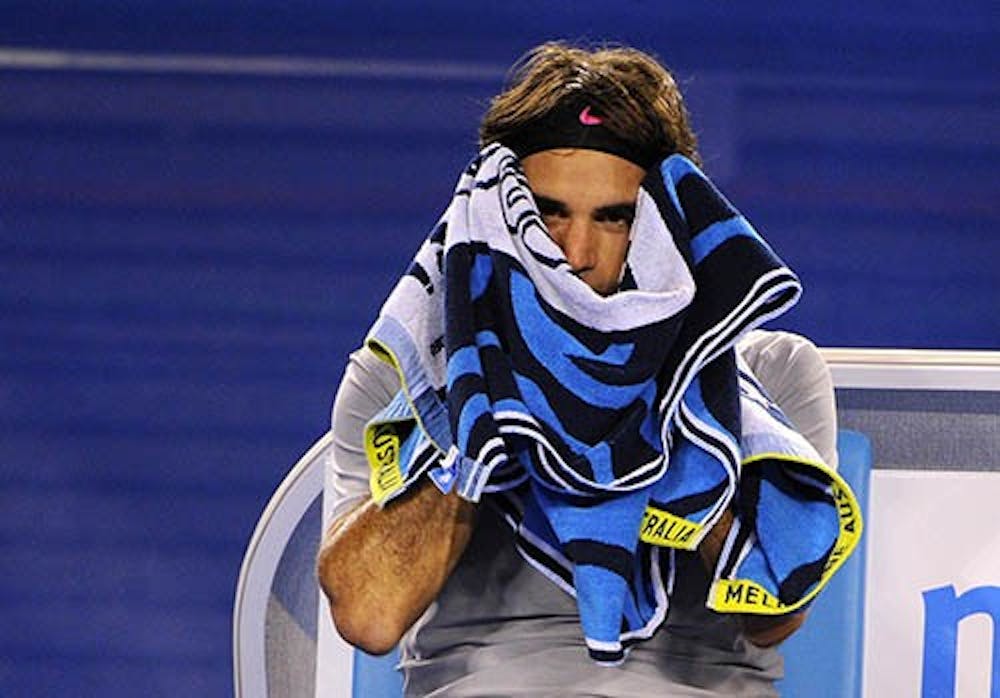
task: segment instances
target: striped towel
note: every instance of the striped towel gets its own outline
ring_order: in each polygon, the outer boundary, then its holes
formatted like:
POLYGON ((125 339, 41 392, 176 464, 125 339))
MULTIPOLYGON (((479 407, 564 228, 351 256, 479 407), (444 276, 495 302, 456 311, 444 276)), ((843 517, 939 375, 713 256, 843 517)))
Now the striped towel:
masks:
MULTIPOLYGON (((629 643, 649 637, 665 618, 669 602, 671 571, 660 550, 694 550, 730 504, 751 507, 740 481, 743 464, 741 384, 733 346, 742 334, 783 312, 797 300, 801 288, 795 276, 692 162, 675 154, 649 173, 640 191, 620 291, 607 297, 598 295, 577 277, 544 227, 516 156, 501 144, 487 147, 461 175, 451 204, 384 305, 366 342, 399 371, 404 390, 365 430, 374 498, 387 503, 425 473, 442 489, 476 502, 486 493, 501 493, 522 539, 546 555, 530 558, 577 598, 584 635, 593 659, 607 663, 621 662, 629 643)), ((774 553, 762 560, 750 554, 761 539, 752 532, 766 517, 740 517, 720 565, 721 583, 765 568, 778 582, 761 577, 758 586, 775 592, 801 561, 774 553)), ((802 456, 797 442, 785 449, 801 461, 819 462, 814 452, 802 456)), ((800 597, 813 592, 824 565, 808 560, 819 571, 800 597)), ((782 612, 788 612, 788 593, 780 595, 782 612)), ((825 508, 836 522, 836 506, 825 508)), ((831 548, 832 539, 812 547, 831 548)))

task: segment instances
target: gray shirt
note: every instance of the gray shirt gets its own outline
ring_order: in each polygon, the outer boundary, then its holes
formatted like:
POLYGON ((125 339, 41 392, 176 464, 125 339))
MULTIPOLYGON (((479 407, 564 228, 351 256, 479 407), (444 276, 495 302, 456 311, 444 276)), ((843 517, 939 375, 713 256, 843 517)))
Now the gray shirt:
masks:
MULTIPOLYGON (((515 549, 513 532, 484 498, 474 536, 438 598, 405 636, 400 649, 407 696, 777 696, 772 682, 782 675, 781 656, 773 649, 758 648, 741 636, 736 619, 704 608, 710 578, 697 553, 676 553, 677 576, 667 622, 651 639, 633 647, 621 667, 598 666, 588 656, 574 599, 527 564, 515 549)), ((791 333, 754 331, 740 342, 738 352, 784 412, 831 466, 836 466, 836 417, 831 376, 815 347, 807 340, 791 333)), ((365 348, 352 354, 333 408, 334 457, 328 479, 335 500, 333 516, 339 516, 368 495, 368 466, 361 443, 365 423, 388 403, 400 387, 395 371, 365 348)))

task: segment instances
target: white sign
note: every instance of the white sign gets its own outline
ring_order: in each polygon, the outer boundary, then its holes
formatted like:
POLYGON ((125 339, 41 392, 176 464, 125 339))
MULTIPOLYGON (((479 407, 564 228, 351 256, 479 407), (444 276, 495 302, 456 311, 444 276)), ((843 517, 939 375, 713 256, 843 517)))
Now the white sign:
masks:
POLYGON ((1000 694, 1000 482, 1000 473, 874 470, 867 527, 868 563, 866 602, 864 696, 872 698, 911 696, 923 698, 997 698, 1000 694))

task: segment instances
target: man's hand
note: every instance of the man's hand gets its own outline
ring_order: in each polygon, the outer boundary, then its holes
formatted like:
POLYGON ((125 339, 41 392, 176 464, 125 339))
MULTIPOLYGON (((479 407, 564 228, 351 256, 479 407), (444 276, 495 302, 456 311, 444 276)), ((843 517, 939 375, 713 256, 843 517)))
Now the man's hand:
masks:
MULTIPOLYGON (((748 614, 739 614, 744 636, 755 645, 762 647, 772 647, 782 642, 797 630, 805 621, 806 611, 782 616, 764 616, 748 614)), ((707 570, 713 574, 719 558, 722 547, 731 528, 734 517, 731 511, 727 509, 717 523, 704 538, 698 549, 707 570)))
POLYGON ((797 613, 784 616, 773 616, 745 615, 741 618, 744 635, 755 645, 761 647, 770 647, 778 645, 790 636, 803 625, 808 612, 802 611, 797 613))

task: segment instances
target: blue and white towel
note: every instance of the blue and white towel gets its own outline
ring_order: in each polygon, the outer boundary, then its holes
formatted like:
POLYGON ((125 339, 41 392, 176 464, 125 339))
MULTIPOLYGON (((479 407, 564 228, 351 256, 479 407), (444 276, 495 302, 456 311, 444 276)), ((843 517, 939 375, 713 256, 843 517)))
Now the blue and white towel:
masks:
MULTIPOLYGON (((368 345, 398 369, 404 390, 366 431, 373 497, 385 503, 426 472, 443 489, 477 502, 484 492, 527 492, 506 498, 523 542, 547 554, 531 558, 576 595, 587 645, 596 661, 620 662, 629 643, 649 637, 664 620, 669 603, 670 573, 660 547, 694 550, 740 491, 739 507, 757 507, 743 496, 740 387, 733 346, 740 335, 789 308, 801 293, 797 279, 693 163, 677 154, 649 173, 639 195, 620 291, 601 297, 576 276, 545 228, 515 154, 496 144, 485 149, 461 176, 449 208, 389 297, 368 337, 368 345)), ((769 547, 771 557, 754 557, 760 539, 752 528, 769 519, 755 515, 739 519, 720 564, 720 587, 746 569, 780 571, 754 583, 775 593, 802 565, 769 547)), ((814 590, 825 564, 809 558, 810 569, 820 570, 792 605, 814 590)), ((785 448, 799 462, 813 462, 815 453, 801 455, 796 444, 785 448)), ((754 501, 777 501, 766 487, 757 487, 754 501)), ((781 613, 790 610, 788 593, 779 593, 781 613)), ((829 491, 826 518, 838 516, 829 491)), ((832 549, 835 537, 808 548, 832 549)))
POLYGON ((718 611, 780 616, 807 606, 859 543, 863 524, 858 503, 849 485, 826 464, 803 436, 799 434, 741 360, 739 368, 742 468, 735 509, 738 513, 722 550, 707 601, 708 607, 718 611))

